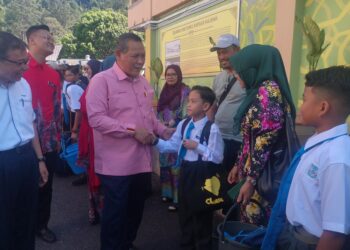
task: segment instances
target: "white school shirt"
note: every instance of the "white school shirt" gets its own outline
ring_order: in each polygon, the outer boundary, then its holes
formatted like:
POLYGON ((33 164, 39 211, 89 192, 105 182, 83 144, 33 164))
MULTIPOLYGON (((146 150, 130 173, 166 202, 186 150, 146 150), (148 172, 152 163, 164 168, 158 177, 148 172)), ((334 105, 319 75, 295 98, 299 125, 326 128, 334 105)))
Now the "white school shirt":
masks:
POLYGON ((21 78, 20 80, 7 86, 0 83, 0 151, 8 150, 27 143, 34 138, 34 134, 33 121, 35 120, 35 116, 32 105, 32 96, 30 86, 24 78, 21 78))
MULTIPOLYGON (((61 93, 63 93, 66 97, 66 88, 69 83, 70 82, 68 82, 64 80, 62 86, 62 88, 61 93)), ((61 108, 63 111, 64 106, 63 108, 63 100, 61 103, 61 108)))
MULTIPOLYGON (((292 181, 287 201, 286 213, 288 220, 291 224, 296 226, 301 225, 307 231, 315 236, 320 237, 324 230, 332 231, 346 234, 350 234, 350 137, 347 135, 343 135, 314 147, 303 155, 298 165, 292 181)), ((321 133, 313 136, 306 142, 305 149, 306 149, 326 139, 347 133, 347 125, 343 124, 321 133)))
POLYGON ((71 112, 75 112, 76 110, 80 110, 80 99, 84 91, 84 89, 78 85, 77 84, 73 84, 69 86, 68 86, 66 90, 66 97, 68 108, 69 108, 71 112))
MULTIPOLYGON (((210 161, 219 164, 223 161, 224 144, 219 129, 214 122, 211 126, 209 140, 209 145, 199 144, 200 137, 205 124, 209 118, 205 117, 195 122, 194 123, 192 119, 187 125, 184 131, 184 138, 189 125, 192 121, 195 127, 191 132, 190 139, 198 142, 197 148, 193 150, 187 150, 183 160, 190 161, 198 161, 198 155, 201 155, 203 161, 210 161)), ((156 146, 161 153, 168 153, 175 152, 179 153, 182 143, 182 136, 181 131, 182 125, 185 120, 182 120, 177 126, 176 130, 170 139, 166 141, 160 139, 156 146)))

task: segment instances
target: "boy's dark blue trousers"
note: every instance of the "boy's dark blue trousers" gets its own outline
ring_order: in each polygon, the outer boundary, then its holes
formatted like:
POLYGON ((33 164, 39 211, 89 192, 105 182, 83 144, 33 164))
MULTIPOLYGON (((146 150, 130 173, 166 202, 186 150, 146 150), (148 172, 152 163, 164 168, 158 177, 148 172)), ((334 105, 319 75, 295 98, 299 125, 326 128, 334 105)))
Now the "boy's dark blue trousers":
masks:
POLYGON ((191 197, 187 197, 186 190, 183 179, 189 176, 192 176, 191 172, 199 170, 196 168, 191 168, 191 162, 183 161, 181 167, 180 171, 179 186, 179 219, 181 231, 181 240, 180 245, 181 249, 196 250, 212 250, 212 238, 213 216, 213 211, 206 211, 192 212, 189 208, 189 202, 191 201, 191 197))

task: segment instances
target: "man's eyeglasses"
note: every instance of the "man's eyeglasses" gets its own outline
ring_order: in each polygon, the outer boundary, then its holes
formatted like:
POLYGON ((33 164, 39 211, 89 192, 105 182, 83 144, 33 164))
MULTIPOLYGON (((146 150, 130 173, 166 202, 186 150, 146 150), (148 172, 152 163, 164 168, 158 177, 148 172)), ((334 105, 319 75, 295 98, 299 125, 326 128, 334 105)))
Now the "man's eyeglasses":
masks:
POLYGON ((27 65, 29 61, 29 59, 24 60, 20 61, 15 61, 5 58, 0 58, 0 60, 3 60, 11 63, 16 65, 20 67, 21 66, 27 65))

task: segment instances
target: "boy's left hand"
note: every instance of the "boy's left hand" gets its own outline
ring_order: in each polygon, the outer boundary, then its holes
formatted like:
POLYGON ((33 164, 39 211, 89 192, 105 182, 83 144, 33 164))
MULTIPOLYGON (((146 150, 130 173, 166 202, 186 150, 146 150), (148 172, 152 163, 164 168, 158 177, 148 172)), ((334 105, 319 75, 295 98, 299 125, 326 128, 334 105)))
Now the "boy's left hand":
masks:
POLYGON ((183 140, 183 146, 187 149, 193 150, 197 148, 198 144, 198 142, 191 140, 183 140))

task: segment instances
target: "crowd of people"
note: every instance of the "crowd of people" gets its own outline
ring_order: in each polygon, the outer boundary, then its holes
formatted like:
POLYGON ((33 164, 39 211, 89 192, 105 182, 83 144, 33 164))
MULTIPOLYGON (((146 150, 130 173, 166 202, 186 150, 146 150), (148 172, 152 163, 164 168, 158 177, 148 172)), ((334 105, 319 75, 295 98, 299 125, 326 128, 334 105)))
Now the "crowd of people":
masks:
MULTIPOLYGON (((155 147, 160 153, 161 202, 169 202, 168 211, 178 212, 181 237, 179 249, 211 250, 213 245, 213 213, 219 206, 193 207, 195 178, 203 174, 204 168, 222 169, 221 188, 238 190, 232 200, 217 200, 208 204, 220 203, 223 215, 236 202, 239 208, 229 219, 264 227, 260 249, 340 249, 350 249, 350 163, 348 126, 345 121, 350 113, 350 68, 346 66, 335 66, 310 72, 306 76, 305 88, 300 113, 302 124, 315 127, 315 133, 284 167, 284 174, 276 192, 266 193, 259 187, 276 152, 286 150, 289 136, 287 127, 294 129, 296 112, 282 58, 277 48, 267 45, 252 44, 241 49, 239 40, 231 34, 222 34, 210 51, 216 52, 222 71, 214 78, 212 87, 197 85, 191 88, 184 83, 180 66, 172 64, 166 67, 164 84, 156 110, 153 106, 154 91, 146 79, 140 74, 145 62, 145 49, 140 37, 132 33, 121 34, 117 42, 115 53, 103 62, 92 60, 87 63, 82 74, 79 66, 68 66, 58 72, 46 64, 46 57, 53 53, 54 43, 49 27, 45 25, 30 26, 26 33, 27 43, 7 32, 0 33, 0 250, 35 250, 35 236, 49 243, 56 242, 56 235, 49 227, 54 172, 60 163, 61 143, 76 142, 79 146, 77 164, 87 170, 82 176, 88 183, 89 204, 88 219, 92 225, 101 223, 100 244, 102 250, 121 250, 136 249, 133 244, 142 219, 145 202, 151 191, 152 151, 155 147)), ((211 178, 204 181, 202 190, 217 194, 211 178)))

